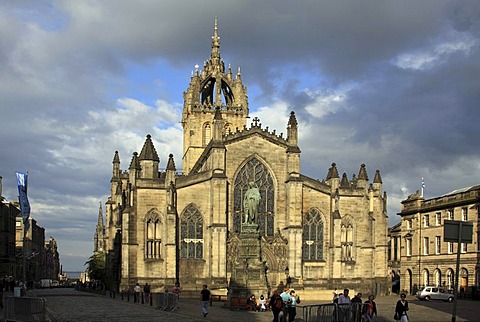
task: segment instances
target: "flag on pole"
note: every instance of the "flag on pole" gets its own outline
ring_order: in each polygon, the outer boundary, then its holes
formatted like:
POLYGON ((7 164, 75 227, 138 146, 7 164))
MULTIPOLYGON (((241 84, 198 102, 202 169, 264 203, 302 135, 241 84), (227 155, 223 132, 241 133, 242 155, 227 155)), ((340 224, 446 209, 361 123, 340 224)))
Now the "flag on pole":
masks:
POLYGON ((423 198, 425 185, 424 179, 422 176, 421 191, 421 195, 423 198))
POLYGON ((30 207, 27 195, 27 188, 28 174, 24 172, 20 172, 16 172, 17 183, 19 195, 19 202, 25 229, 25 233, 29 229, 29 225, 30 207))

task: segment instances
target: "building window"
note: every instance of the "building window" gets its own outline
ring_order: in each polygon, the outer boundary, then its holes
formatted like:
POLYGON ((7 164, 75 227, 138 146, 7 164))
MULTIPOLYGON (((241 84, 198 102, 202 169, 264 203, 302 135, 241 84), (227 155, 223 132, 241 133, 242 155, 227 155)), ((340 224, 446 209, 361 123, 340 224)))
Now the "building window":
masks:
POLYGON ((234 196, 233 205, 234 209, 233 218, 234 233, 240 233, 242 223, 244 220, 243 213, 244 215, 244 205, 243 201, 246 192, 249 188, 250 183, 253 181, 259 190, 261 198, 258 207, 257 217, 255 220, 259 227, 259 235, 273 237, 275 229, 274 224, 275 209, 274 204, 274 194, 275 196, 273 179, 268 168, 257 158, 252 158, 240 169, 234 182, 234 196))
POLYGON ((427 214, 423 216, 424 220, 424 227, 429 227, 429 215, 427 214))
POLYGON ((436 236, 435 239, 435 254, 440 254, 441 252, 441 236, 436 236))
POLYGON ((203 145, 206 146, 210 142, 211 138, 211 125, 209 123, 205 123, 204 125, 203 132, 203 145))
POLYGON ((189 205, 185 210, 181 217, 181 247, 180 258, 190 258, 203 259, 203 220, 202 216, 197 208, 193 205, 189 205))
POLYGON ((449 209, 448 211, 447 209, 447 217, 448 215, 447 219, 450 220, 454 220, 454 211, 453 209, 449 209))
POLYGON ((465 243, 461 243, 461 253, 466 253, 467 251, 467 244, 465 243))
POLYGON ((466 207, 462 208, 462 221, 468 221, 468 209, 469 208, 466 207))
POLYGON ((435 220, 436 222, 436 226, 440 226, 441 224, 441 213, 439 212, 435 214, 436 218, 435 216, 436 220, 435 220))
POLYGON ((426 268, 423 272, 423 284, 424 286, 428 286, 429 284, 429 272, 426 268))
POLYGON ((413 220, 409 219, 406 221, 407 227, 407 229, 412 229, 412 221, 413 220))
POLYGON ((452 254, 453 252, 454 246, 453 242, 448 242, 447 245, 448 249, 447 252, 448 254, 452 254))
POLYGON ((412 256, 412 238, 410 237, 406 239, 406 256, 412 256))
POLYGON ((323 260, 323 245, 324 225, 320 213, 315 209, 311 209, 305 216, 304 220, 303 233, 303 260, 308 261, 316 261, 323 260))
POLYGON ((423 254, 425 255, 429 255, 429 237, 424 237, 423 250, 423 254))
POLYGON ((353 225, 350 223, 345 223, 341 225, 341 245, 342 249, 341 256, 342 261, 353 261, 353 225))
POLYGON ((161 258, 161 223, 158 213, 152 212, 146 215, 145 230, 145 258, 150 259, 156 259, 161 258))

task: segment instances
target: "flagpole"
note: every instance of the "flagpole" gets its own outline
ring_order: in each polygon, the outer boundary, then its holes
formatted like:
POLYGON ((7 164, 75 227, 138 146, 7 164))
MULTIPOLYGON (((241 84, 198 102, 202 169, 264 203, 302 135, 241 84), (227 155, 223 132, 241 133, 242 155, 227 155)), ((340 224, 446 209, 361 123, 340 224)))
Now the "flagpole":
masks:
POLYGON ((422 176, 421 191, 421 196, 423 199, 424 195, 424 190, 425 186, 424 179, 422 176))

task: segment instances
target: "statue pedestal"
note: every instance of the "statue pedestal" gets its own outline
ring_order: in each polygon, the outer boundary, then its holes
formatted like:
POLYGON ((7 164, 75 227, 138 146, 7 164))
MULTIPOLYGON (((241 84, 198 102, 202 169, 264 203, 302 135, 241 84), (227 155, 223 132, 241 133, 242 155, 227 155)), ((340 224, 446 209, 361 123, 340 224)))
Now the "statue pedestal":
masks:
POLYGON ((257 234, 259 228, 257 224, 253 223, 242 223, 241 228, 241 234, 257 234))
POLYGON ((262 293, 266 298, 269 293, 269 289, 266 278, 265 265, 261 260, 261 250, 260 237, 258 233, 258 224, 242 224, 242 231, 239 236, 240 240, 238 247, 238 254, 235 262, 237 263, 232 272, 232 275, 230 280, 227 305, 229 305, 231 297, 250 297, 253 293, 258 299, 262 293))

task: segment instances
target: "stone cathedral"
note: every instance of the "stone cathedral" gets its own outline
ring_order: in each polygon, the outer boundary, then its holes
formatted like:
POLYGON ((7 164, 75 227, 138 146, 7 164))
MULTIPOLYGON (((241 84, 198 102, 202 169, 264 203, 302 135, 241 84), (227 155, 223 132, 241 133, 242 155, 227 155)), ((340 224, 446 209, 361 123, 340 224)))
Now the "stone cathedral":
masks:
POLYGON ((110 195, 105 205, 105 223, 101 204, 99 209, 94 251, 105 251, 108 269, 120 290, 132 289, 136 283, 149 283, 154 291, 169 290, 177 281, 184 292, 198 292, 205 283, 215 293, 229 292, 237 295, 266 294, 287 284, 306 298, 319 298, 323 293, 329 298, 333 289, 351 288, 367 293, 385 293, 389 284, 387 265, 387 230, 386 193, 382 191, 382 179, 377 169, 370 184, 365 164, 360 165, 358 174, 348 178, 344 172, 340 178, 336 163, 332 163, 323 180, 314 179, 300 173, 301 151, 298 140, 298 125, 294 111, 290 113, 285 136, 262 125, 257 117, 250 119, 247 92, 239 70, 233 73, 230 65, 226 68, 220 56, 220 41, 216 20, 209 57, 201 70, 197 65, 184 96, 184 103, 182 116, 183 136, 182 170, 178 171, 172 153, 156 150, 153 137, 148 134, 139 154, 134 151, 126 170, 122 170, 119 152, 114 153, 110 195))

